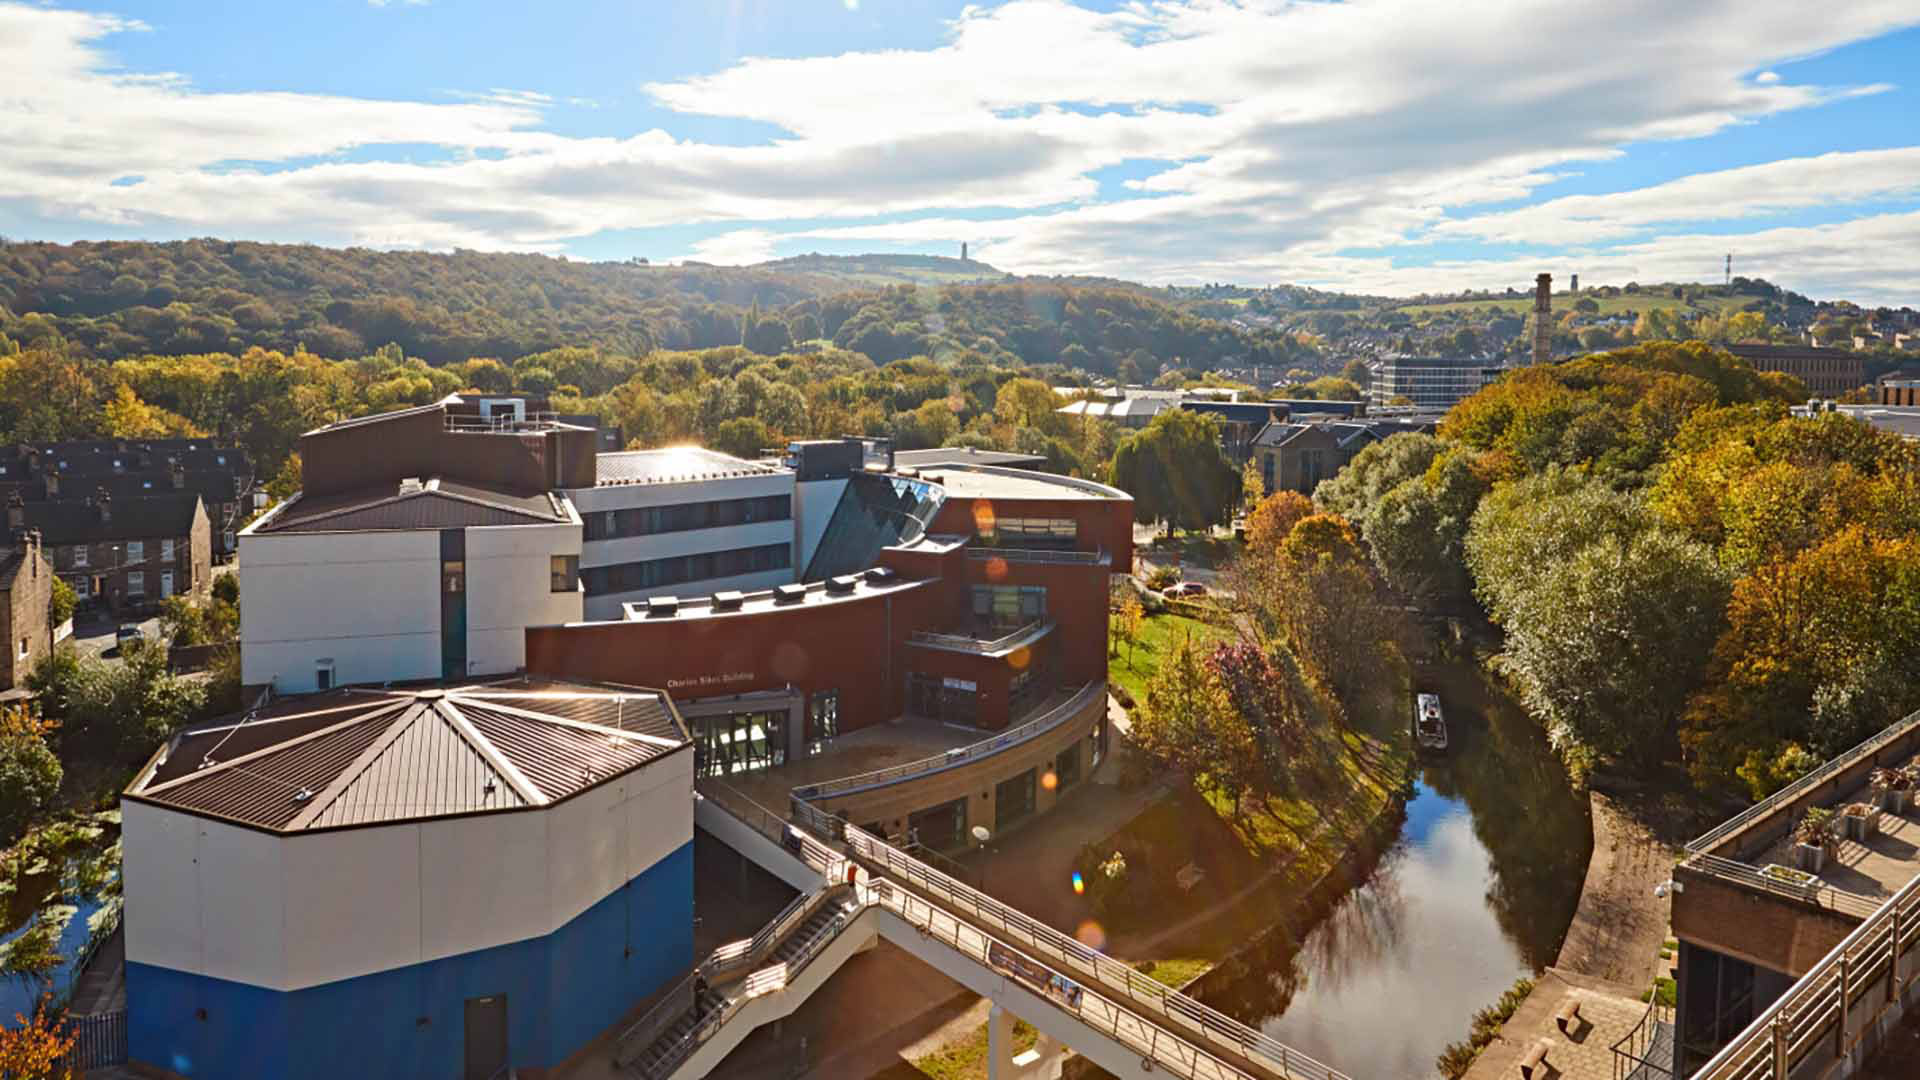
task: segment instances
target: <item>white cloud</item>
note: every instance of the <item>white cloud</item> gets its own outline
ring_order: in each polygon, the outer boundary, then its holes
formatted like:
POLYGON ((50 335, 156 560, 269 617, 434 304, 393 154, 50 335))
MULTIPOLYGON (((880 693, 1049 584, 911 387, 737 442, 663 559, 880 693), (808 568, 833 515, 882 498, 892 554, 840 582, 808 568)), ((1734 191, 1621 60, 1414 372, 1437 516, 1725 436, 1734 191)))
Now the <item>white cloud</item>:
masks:
MULTIPOLYGON (((795 237, 974 243, 975 253, 1013 270, 1114 273, 1149 280, 1306 280, 1352 287, 1477 284, 1510 272, 1500 261, 1395 270, 1391 258, 1344 254, 1440 239, 1607 247, 1607 258, 1639 260, 1658 230, 1825 206, 1914 197, 1914 149, 1805 158, 1692 177, 1638 191, 1483 212, 1492 203, 1521 200, 1583 163, 1612 159, 1649 140, 1690 138, 1879 88, 1790 84, 1767 67, 1920 21, 1910 0, 1868 0, 1823 8, 1787 1, 1586 6, 1515 0, 1467 6, 1400 0, 1305 5, 1279 0, 1145 0, 1100 13, 1064 0, 1025 0, 965 9, 939 46, 802 58, 748 58, 715 73, 646 87, 668 110, 770 123, 782 133, 762 146, 719 146, 650 131, 587 139, 542 131, 542 113, 558 103, 537 89, 491 88, 442 105, 301 94, 204 92, 177 75, 124 73, 105 51, 113 35, 144 30, 130 20, 0 2, 0 69, 11 73, 0 103, 0 206, 40 220, 119 223, 148 229, 407 246, 552 249, 601 230, 737 222, 690 253, 713 262, 761 259, 795 237), (1140 158, 1171 163, 1112 194, 1095 173, 1140 158), (425 143, 448 151, 443 162, 378 161, 380 145, 425 143), (911 213, 928 219, 903 224, 827 226, 911 213), (1003 215, 996 223, 956 216, 983 208, 1003 215)), ((1820 243, 1811 235, 1775 237, 1782 254, 1820 243)))

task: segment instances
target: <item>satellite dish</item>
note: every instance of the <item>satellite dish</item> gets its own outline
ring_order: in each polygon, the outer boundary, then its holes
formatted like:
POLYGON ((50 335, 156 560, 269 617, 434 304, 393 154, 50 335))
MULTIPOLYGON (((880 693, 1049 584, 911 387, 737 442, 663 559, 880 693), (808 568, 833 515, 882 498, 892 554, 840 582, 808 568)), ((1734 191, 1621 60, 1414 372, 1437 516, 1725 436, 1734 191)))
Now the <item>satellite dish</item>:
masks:
POLYGON ((984 844, 991 838, 991 832, 985 826, 975 825, 970 831, 972 836, 979 843, 984 844))

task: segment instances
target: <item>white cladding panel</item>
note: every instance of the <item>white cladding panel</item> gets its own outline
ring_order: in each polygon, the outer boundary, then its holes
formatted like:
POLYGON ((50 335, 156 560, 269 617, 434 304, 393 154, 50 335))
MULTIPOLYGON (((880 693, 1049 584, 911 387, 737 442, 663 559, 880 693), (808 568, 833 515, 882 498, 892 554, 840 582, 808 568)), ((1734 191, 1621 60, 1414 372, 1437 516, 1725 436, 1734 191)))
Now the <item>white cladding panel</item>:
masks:
POLYGON ((578 585, 565 593, 551 590, 552 557, 581 554, 581 526, 567 523, 545 526, 478 527, 465 530, 468 649, 468 674, 479 675, 513 672, 524 666, 525 627, 579 621, 583 615, 583 593, 578 585))
POLYGON ((693 838, 693 754, 682 751, 548 809, 281 836, 129 801, 122 804, 128 960, 274 989, 293 990, 485 949, 550 934, 693 838))
POLYGON ((551 924, 560 927, 693 838, 693 754, 685 749, 614 782, 602 785, 555 807, 547 813, 548 841, 552 855, 551 924))
POLYGON ((544 935, 559 925, 549 920, 549 875, 548 822, 555 811, 474 816, 427 822, 418 825, 425 918, 423 926, 422 959, 433 960, 544 935))
POLYGON ((123 909, 127 960, 160 966, 199 974, 203 969, 200 893, 201 878, 197 859, 200 819, 128 801, 122 801, 123 890, 130 901, 123 909))
POLYGON ((361 828, 285 837, 284 909, 286 972, 282 989, 296 989, 415 964, 425 960, 421 920, 437 916, 424 902, 421 886, 422 840, 419 825, 361 828))
POLYGON ((316 661, 330 657, 335 663, 335 683, 362 683, 437 676, 439 672, 439 537, 433 530, 353 533, 241 535, 238 555, 241 596, 242 679, 247 683, 274 682, 280 693, 315 690, 316 661))

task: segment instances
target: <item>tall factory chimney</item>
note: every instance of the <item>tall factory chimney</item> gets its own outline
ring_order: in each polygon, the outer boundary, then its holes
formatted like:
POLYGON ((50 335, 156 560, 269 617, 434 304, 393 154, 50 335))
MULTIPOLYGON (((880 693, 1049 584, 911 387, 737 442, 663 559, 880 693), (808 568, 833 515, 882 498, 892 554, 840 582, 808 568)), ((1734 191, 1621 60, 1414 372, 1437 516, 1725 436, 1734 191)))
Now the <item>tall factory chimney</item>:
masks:
POLYGON ((960 258, 962 262, 968 261, 968 243, 963 241, 960 258))
POLYGON ((1551 273, 1541 273, 1536 276, 1532 364, 1539 365, 1549 362, 1551 343, 1551 273))
POLYGON ((1578 291, 1578 273, 1571 275, 1569 291, 1570 295, 1577 295, 1578 291))

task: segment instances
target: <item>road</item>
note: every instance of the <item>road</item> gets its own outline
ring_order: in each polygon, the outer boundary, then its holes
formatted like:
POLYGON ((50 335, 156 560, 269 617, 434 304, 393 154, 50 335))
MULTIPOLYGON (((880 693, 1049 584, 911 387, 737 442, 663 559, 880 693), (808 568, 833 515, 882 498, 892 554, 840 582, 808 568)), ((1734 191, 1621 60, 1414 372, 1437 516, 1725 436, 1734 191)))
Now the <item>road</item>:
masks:
MULTIPOLYGON (((114 658, 118 656, 116 633, 122 623, 103 613, 76 613, 74 634, 69 640, 81 651, 94 655, 114 658)), ((126 624, 139 626, 148 640, 158 639, 159 621, 157 616, 135 622, 131 620, 126 624)))

